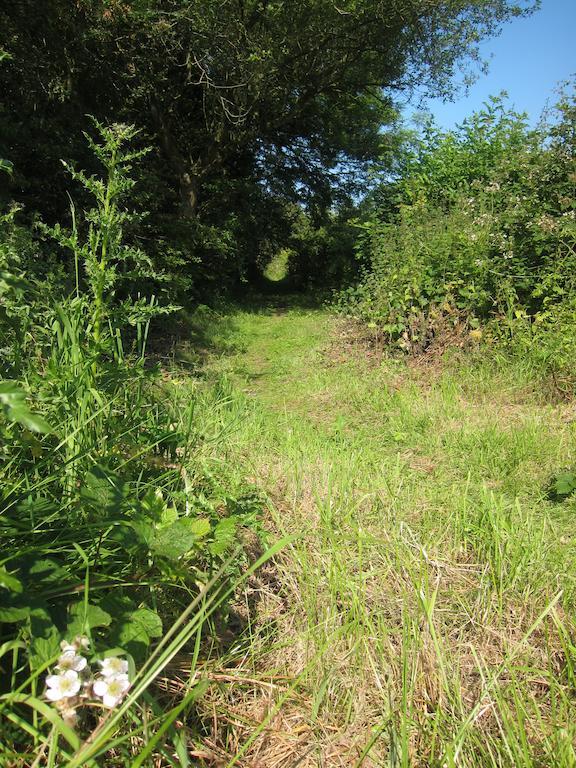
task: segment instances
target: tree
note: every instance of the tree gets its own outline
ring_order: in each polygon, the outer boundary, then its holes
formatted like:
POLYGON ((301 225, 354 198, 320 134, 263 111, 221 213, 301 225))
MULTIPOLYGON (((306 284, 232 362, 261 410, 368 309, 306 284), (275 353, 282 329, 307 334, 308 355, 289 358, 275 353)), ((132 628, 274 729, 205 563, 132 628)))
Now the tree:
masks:
POLYGON ((269 196, 328 209, 339 195, 356 191, 364 184, 367 164, 381 152, 381 127, 392 119, 394 94, 413 87, 448 94, 454 68, 477 57, 477 42, 514 16, 530 11, 525 1, 520 8, 510 0, 148 0, 77 0, 73 5, 63 0, 48 0, 40 6, 33 0, 23 0, 0 12, 1 46, 13 56, 0 73, 0 86, 6 95, 0 122, 0 154, 14 160, 22 175, 22 190, 39 207, 38 189, 45 191, 46 177, 59 181, 57 159, 70 154, 69 136, 86 127, 86 112, 104 121, 123 120, 144 129, 143 138, 156 146, 148 171, 154 175, 158 209, 209 224, 212 213, 230 202, 230 189, 264 189, 269 196))

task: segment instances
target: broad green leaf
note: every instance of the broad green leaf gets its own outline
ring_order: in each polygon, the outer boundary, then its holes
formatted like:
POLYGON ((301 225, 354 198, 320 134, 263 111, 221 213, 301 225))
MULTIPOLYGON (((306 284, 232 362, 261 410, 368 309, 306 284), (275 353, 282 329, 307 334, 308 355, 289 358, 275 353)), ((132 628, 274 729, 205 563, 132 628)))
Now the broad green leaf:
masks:
POLYGON ((81 491, 81 497, 84 503, 98 512, 118 512, 127 496, 128 489, 123 480, 114 473, 101 466, 96 465, 86 474, 81 491))
POLYGON ((163 515, 165 514, 167 505, 162 493, 160 489, 150 489, 141 501, 141 506, 145 516, 156 522, 162 522, 163 515))
POLYGON ((5 415, 8 420, 19 423, 32 431, 43 433, 48 433, 52 432, 51 426, 40 416, 32 412, 26 404, 26 394, 17 382, 10 380, 5 380, 0 382, 0 404, 2 404, 5 415))
POLYGON ((157 554, 170 559, 177 559, 191 550, 198 541, 207 536, 211 528, 209 520, 205 518, 181 518, 169 526, 156 530, 152 533, 149 542, 150 549, 157 554))
POLYGON ((100 602, 100 607, 112 616, 114 617, 115 623, 117 618, 125 614, 129 614, 135 610, 135 603, 131 598, 125 595, 120 595, 110 591, 100 602))
POLYGON ((37 668, 53 660, 61 652, 60 645, 60 634, 56 627, 53 626, 47 637, 36 637, 32 639, 29 654, 30 661, 32 668, 37 668))
POLYGON ((47 607, 42 605, 34 607, 30 614, 30 631, 32 636, 29 654, 30 661, 33 668, 39 667, 53 659, 59 653, 61 636, 59 631, 55 625, 47 607))
POLYGON ((109 627, 112 621, 112 616, 98 605, 90 604, 86 605, 82 602, 78 602, 69 607, 69 619, 67 629, 67 634, 68 638, 72 638, 77 635, 84 633, 98 627, 109 627))
POLYGON ((52 429, 48 422, 40 416, 30 411, 26 406, 20 405, 16 405, 8 408, 6 413, 7 418, 18 423, 32 431, 40 433, 50 433, 52 429))
POLYGON ((164 527, 168 526, 172 524, 178 520, 178 512, 176 508, 172 506, 165 508, 162 512, 160 519, 160 527, 164 527))
POLYGON ((31 608, 27 606, 0 605, 0 623, 14 623, 22 621, 26 619, 30 616, 31 608))
POLYGON ((209 546, 211 553, 216 556, 220 556, 226 552, 234 541, 237 527, 237 521, 235 517, 228 517, 219 521, 213 532, 214 540, 209 546))
POLYGON ((0 403, 10 406, 18 402, 25 402, 25 393, 17 382, 12 380, 2 380, 0 383, 0 403))
POLYGON ((576 473, 570 473, 563 473, 557 476, 553 484, 553 489, 558 496, 570 496, 576 489, 576 473))
POLYGON ((32 586, 40 588, 44 585, 51 584, 61 584, 69 579, 68 572, 56 562, 47 558, 35 561, 27 570, 27 574, 30 579, 32 586))
POLYGON ((14 593, 21 593, 23 589, 21 581, 2 567, 0 567, 0 587, 8 590, 14 593))
POLYGON ((206 518, 199 518, 193 519, 187 518, 183 518, 181 522, 185 522, 188 523, 187 528, 199 539, 206 537, 210 533, 211 529, 210 521, 206 518))
POLYGON ((116 617, 110 641, 137 658, 142 656, 146 648, 150 645, 151 639, 162 636, 162 621, 156 612, 150 609, 142 607, 122 616, 116 617))

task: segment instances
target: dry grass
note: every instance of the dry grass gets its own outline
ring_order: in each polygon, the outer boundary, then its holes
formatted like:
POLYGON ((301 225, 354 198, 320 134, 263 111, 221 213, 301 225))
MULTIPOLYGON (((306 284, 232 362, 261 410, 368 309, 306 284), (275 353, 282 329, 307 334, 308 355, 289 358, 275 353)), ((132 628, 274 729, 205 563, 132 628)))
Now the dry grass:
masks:
POLYGON ((247 348, 240 360, 218 361, 213 370, 249 374, 266 359, 266 371, 255 382, 244 410, 232 449, 244 471, 270 493, 270 513, 266 522, 270 537, 293 536, 292 543, 268 570, 250 583, 244 599, 247 633, 221 674, 239 677, 230 684, 213 686, 203 704, 213 756, 205 765, 334 767, 341 766, 568 766, 576 765, 574 716, 576 636, 573 614, 576 579, 569 504, 558 508, 545 498, 545 482, 552 472, 575 461, 571 406, 547 403, 527 371, 480 365, 477 358, 409 364, 386 358, 352 327, 319 312, 301 312, 235 317, 247 348))

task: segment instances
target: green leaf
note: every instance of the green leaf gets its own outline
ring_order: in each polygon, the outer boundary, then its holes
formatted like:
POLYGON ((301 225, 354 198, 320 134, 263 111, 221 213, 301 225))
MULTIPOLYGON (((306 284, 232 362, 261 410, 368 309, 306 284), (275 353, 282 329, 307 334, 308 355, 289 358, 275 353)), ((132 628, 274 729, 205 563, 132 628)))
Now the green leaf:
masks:
POLYGON ((8 590, 13 593, 21 593, 23 589, 21 581, 10 573, 4 568, 0 566, 0 587, 8 590))
POLYGON ((54 624, 53 620, 46 606, 36 606, 30 613, 30 630, 32 638, 30 646, 29 657, 33 668, 41 665, 52 660, 60 651, 60 633, 54 624))
POLYGON ((156 522, 160 522, 164 513, 166 512, 166 502, 161 491, 158 489, 150 489, 145 495, 141 502, 142 509, 146 517, 150 518, 156 522))
POLYGON ((0 382, 0 402, 4 405, 11 406, 18 402, 25 402, 25 393, 17 382, 12 380, 4 380, 0 382))
POLYGON ((203 538, 209 534, 211 530, 211 526, 210 521, 206 518, 195 518, 197 519, 184 518, 181 522, 186 522, 189 530, 199 539, 203 538))
POLYGON ((82 602, 78 602, 69 607, 69 620, 67 628, 67 633, 69 638, 79 635, 98 627, 109 627, 112 621, 112 616, 107 612, 97 605, 89 604, 87 606, 82 602))
POLYGON ((63 582, 68 580, 68 572, 56 562, 50 559, 46 558, 34 562, 29 568, 27 574, 33 586, 41 587, 48 584, 56 584, 61 585, 63 582))
POLYGON ((228 517, 219 521, 214 530, 214 540, 209 546, 210 552, 216 556, 221 556, 229 549, 235 538, 237 527, 237 521, 235 517, 228 517))
POLYGON ((150 549, 155 553, 164 557, 175 560, 190 551, 196 543, 209 534, 211 528, 209 519, 204 518, 181 518, 170 525, 156 530, 151 534, 149 542, 150 549))
POLYGON ((14 623, 22 621, 26 619, 30 616, 31 610, 29 606, 0 605, 0 623, 14 623))
POLYGON ((11 421, 19 423, 32 431, 43 433, 49 433, 53 431, 50 425, 40 416, 30 411, 26 403, 26 394, 17 382, 10 380, 5 380, 0 382, 0 403, 3 407, 6 418, 11 421))
POLYGON ((98 512, 118 512, 126 498, 128 493, 128 488, 125 482, 114 473, 101 466, 96 465, 86 474, 80 493, 85 504, 98 512))
POLYGON ((553 489, 556 495, 566 497, 572 494, 576 489, 576 473, 569 472, 565 473, 562 473, 558 475, 553 483, 553 489))
POLYGON ((10 420, 18 423, 30 430, 40 433, 48 433, 52 432, 52 429, 48 422, 39 415, 32 412, 25 406, 18 405, 10 408, 7 411, 7 416, 10 420))
POLYGON ((160 520, 160 527, 164 527, 168 526, 172 524, 178 520, 178 512, 175 507, 171 506, 164 509, 162 512, 160 520))
MULTIPOLYGON (((5 159, 0 158, 0 170, 10 175, 14 174, 13 173, 13 163, 5 159)), ((8 55, 4 52, 0 52, 0 61, 8 55)))
POLYGON ((142 607, 131 612, 115 618, 113 632, 109 640, 128 652, 133 656, 141 658, 145 650, 150 644, 151 640, 162 636, 162 621, 156 612, 150 609, 142 607))
POLYGON ((29 656, 32 668, 39 667, 53 660, 61 652, 60 645, 60 634, 56 627, 52 625, 51 630, 48 632, 46 637, 37 637, 33 638, 30 648, 29 656))

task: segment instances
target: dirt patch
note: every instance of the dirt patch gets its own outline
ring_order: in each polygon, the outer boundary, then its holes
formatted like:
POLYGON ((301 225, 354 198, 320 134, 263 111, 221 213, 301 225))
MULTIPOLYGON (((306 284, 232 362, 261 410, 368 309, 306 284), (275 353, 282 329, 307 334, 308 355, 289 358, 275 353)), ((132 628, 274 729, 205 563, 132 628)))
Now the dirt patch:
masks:
POLYGON ((334 331, 329 345, 320 353, 325 367, 334 367, 354 361, 362 362, 373 367, 379 367, 384 357, 389 354, 389 351, 378 336, 363 323, 343 318, 337 318, 334 324, 334 331))

